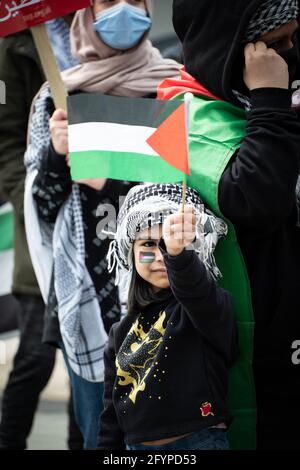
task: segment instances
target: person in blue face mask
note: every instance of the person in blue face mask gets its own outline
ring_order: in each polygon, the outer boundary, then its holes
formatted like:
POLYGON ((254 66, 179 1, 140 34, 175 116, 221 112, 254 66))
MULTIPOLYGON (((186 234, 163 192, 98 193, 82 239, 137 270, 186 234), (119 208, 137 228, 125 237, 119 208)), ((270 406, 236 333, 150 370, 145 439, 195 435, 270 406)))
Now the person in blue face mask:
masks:
MULTIPOLYGON (((72 387, 76 419, 83 436, 85 449, 96 449, 99 419, 103 406, 103 383, 104 375, 103 354, 110 328, 120 317, 120 304, 113 274, 108 273, 106 258, 110 240, 96 238, 98 219, 96 215, 100 204, 111 204, 118 210, 119 196, 126 195, 130 187, 129 182, 95 179, 72 182, 67 162, 68 148, 68 116, 65 110, 55 110, 49 89, 44 85, 35 101, 30 123, 30 142, 25 158, 28 174, 26 189, 28 232, 29 244, 37 273, 47 273, 52 282, 44 282, 42 275, 38 276, 48 307, 49 331, 56 332, 56 343, 63 348, 72 387), (35 224, 39 228, 47 226, 51 239, 54 240, 53 226, 60 239, 48 245, 54 249, 38 246, 32 230, 35 224), (59 229, 59 221, 63 221, 64 231, 59 229), (76 238, 75 233, 80 233, 84 236, 76 238), (46 263, 49 255, 53 263, 46 263), (49 273, 49 265, 55 268, 49 273), (48 252, 41 255, 44 248, 48 252), (64 248, 56 250, 59 245, 64 248)), ((148 38, 151 22, 151 0, 133 1, 113 1, 95 0, 92 6, 77 12, 71 27, 71 40, 73 56, 79 61, 79 65, 62 73, 62 77, 69 94, 76 93, 98 93, 126 97, 156 97, 158 85, 166 78, 179 76, 181 65, 171 59, 163 59, 157 49, 153 47, 148 38)))
POLYGON ((147 9, 144 0, 122 1, 110 1, 96 0, 94 3, 94 10, 96 18, 94 25, 95 31, 97 32, 104 43, 113 48, 119 50, 126 50, 132 48, 138 44, 146 32, 148 32, 152 23, 148 15, 147 9))

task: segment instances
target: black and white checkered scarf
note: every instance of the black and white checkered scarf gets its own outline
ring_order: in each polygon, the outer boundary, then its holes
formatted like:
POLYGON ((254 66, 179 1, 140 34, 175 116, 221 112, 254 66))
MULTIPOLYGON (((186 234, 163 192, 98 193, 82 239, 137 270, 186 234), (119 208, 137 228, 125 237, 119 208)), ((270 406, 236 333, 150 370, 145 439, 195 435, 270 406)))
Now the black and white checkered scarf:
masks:
POLYGON ((27 171, 25 190, 25 202, 24 207, 25 213, 27 237, 32 260, 44 300, 48 300, 51 276, 54 272, 54 285, 57 301, 60 330, 70 365, 76 374, 91 382, 100 382, 104 380, 104 370, 103 355, 107 340, 107 335, 102 320, 100 307, 92 280, 85 263, 85 243, 79 185, 73 183, 71 193, 60 210, 55 224, 47 224, 39 216, 32 194, 32 189, 34 181, 43 160, 47 155, 50 141, 49 118, 49 102, 51 95, 49 88, 43 87, 39 97, 35 102, 29 128, 29 140, 25 158, 25 164, 27 171))
MULTIPOLYGON (((297 18, 299 10, 299 4, 298 0, 265 0, 256 11, 252 17, 242 40, 243 44, 254 41, 263 35, 271 31, 275 30, 297 18)), ((242 94, 237 90, 233 90, 234 94, 243 105, 248 112, 251 108, 250 101, 248 97, 242 94)))
MULTIPOLYGON (((133 245, 138 233, 155 225, 163 223, 167 216, 178 211, 182 204, 182 186, 174 184, 146 184, 133 187, 129 192, 121 209, 118 218, 117 231, 115 235, 115 239, 111 242, 108 257, 109 267, 110 271, 117 267, 116 284, 123 280, 122 277, 126 272, 126 285, 129 286, 133 265, 133 245)), ((197 235, 196 240, 192 245, 207 268, 212 274, 216 278, 221 275, 215 261, 213 253, 217 244, 219 238, 224 237, 227 233, 227 225, 223 220, 216 217, 212 212, 205 208, 203 203, 198 193, 193 189, 187 187, 186 198, 186 203, 194 205, 196 210, 197 226, 197 235)))
POLYGON ((299 9, 298 0, 266 0, 260 6, 250 20, 248 27, 243 38, 244 42, 249 42, 257 40, 261 36, 271 31, 275 30, 297 18, 299 9))

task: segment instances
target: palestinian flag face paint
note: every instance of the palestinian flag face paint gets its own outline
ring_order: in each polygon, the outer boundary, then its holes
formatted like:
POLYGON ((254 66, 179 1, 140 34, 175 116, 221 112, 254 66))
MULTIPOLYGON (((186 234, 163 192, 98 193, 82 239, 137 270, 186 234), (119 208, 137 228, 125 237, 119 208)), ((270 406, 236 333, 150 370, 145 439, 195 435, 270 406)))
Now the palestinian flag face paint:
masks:
POLYGON ((77 94, 68 98, 69 140, 69 148, 71 164, 71 173, 74 181, 82 179, 97 178, 109 178, 113 179, 144 182, 171 183, 180 182, 184 179, 184 175, 189 173, 185 106, 183 101, 160 101, 152 99, 115 97, 102 95, 97 93, 77 94))
POLYGON ((139 255, 139 262, 142 264, 150 264, 154 262, 155 260, 155 253, 147 252, 140 252, 139 255))

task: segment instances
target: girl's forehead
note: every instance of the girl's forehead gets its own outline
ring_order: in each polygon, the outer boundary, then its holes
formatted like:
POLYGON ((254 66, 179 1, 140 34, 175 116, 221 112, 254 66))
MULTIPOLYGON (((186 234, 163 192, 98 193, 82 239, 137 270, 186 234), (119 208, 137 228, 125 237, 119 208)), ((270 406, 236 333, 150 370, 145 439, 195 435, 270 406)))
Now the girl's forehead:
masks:
POLYGON ((161 238, 162 230, 162 224, 157 224, 149 228, 138 233, 136 238, 137 242, 139 240, 147 240, 151 239, 154 240, 158 239, 157 240, 161 238))

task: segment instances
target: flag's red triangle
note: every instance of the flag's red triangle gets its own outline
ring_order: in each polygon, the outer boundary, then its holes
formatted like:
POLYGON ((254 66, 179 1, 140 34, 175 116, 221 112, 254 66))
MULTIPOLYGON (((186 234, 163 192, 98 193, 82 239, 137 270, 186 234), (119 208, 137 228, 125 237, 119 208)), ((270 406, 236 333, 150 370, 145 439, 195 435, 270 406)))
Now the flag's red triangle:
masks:
POLYGON ((173 112, 156 130, 147 140, 147 142, 159 156, 168 162, 168 163, 184 173, 190 175, 188 156, 187 134, 186 129, 185 104, 183 104, 173 112))

